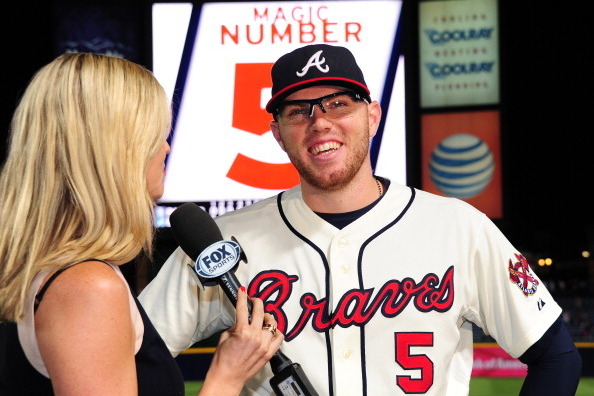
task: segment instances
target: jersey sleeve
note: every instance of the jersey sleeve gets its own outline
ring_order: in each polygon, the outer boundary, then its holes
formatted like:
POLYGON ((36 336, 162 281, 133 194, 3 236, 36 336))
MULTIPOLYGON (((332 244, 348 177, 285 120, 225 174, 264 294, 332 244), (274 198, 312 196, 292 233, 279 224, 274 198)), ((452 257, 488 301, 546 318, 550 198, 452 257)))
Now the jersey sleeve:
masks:
POLYGON ((531 268, 528 261, 487 217, 484 215, 475 236, 476 245, 471 260, 470 276, 476 296, 476 305, 472 309, 474 318, 470 319, 496 340, 498 344, 512 356, 516 358, 523 354, 530 346, 537 342, 558 317, 562 311, 542 282, 531 268))
POLYGON ((179 247, 166 261, 156 276, 143 290, 138 298, 151 321, 165 342, 172 355, 176 356, 197 342, 219 331, 231 326, 235 321, 233 308, 223 294, 222 290, 217 286, 203 288, 195 278, 192 270, 187 266, 193 264, 191 259, 179 247))

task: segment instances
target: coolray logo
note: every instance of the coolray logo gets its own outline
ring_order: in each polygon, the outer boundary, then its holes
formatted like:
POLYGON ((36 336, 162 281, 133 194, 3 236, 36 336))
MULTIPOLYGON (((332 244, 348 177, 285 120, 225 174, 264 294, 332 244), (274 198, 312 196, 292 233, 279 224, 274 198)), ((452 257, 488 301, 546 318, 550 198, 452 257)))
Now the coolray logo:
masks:
POLYGON ((329 72, 329 66, 326 64, 324 68, 323 66, 325 62, 325 58, 320 58, 321 54, 324 50, 320 50, 310 57, 306 65, 302 68, 301 72, 296 72, 297 77, 303 77, 307 73, 310 68, 315 66, 320 72, 325 73, 329 72))
POLYGON ((454 42, 482 40, 491 40, 494 28, 482 28, 476 29, 472 28, 465 30, 461 29, 440 31, 435 29, 425 29, 424 32, 431 43, 435 45, 443 45, 452 41, 454 42))
POLYGON ((510 258, 509 265, 508 269, 510 274, 510 281, 515 284, 521 289, 525 296, 533 295, 536 291, 539 284, 538 280, 531 274, 530 268, 528 263, 524 256, 520 254, 515 254, 517 260, 514 264, 510 258))
POLYGON ((220 276, 233 269, 239 260, 241 251, 239 244, 233 241, 219 241, 214 243, 205 249, 196 260, 195 269, 198 275, 205 278, 214 278, 220 276))
POLYGON ((465 63, 443 64, 439 64, 435 62, 427 62, 425 66, 432 77, 439 79, 448 77, 451 75, 474 75, 482 73, 489 73, 493 72, 495 62, 473 62, 465 63))

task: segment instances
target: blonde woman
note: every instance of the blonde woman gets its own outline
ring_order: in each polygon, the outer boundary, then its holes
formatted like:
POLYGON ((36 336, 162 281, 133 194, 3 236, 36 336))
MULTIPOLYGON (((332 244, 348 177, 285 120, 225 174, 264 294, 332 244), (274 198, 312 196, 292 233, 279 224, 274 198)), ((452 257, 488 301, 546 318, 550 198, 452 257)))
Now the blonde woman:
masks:
MULTIPOLYGON (((150 254, 153 234, 152 219, 154 201, 163 194, 164 160, 169 150, 166 137, 170 127, 170 110, 162 87, 148 70, 130 61, 103 55, 78 53, 61 55, 38 72, 27 87, 13 117, 8 156, 0 177, 0 322, 0 390, 3 395, 184 395, 183 379, 177 365, 125 281, 119 266, 132 260, 143 250, 150 254)), ((248 320, 247 295, 243 289, 238 296, 236 325, 221 336, 218 348, 200 394, 234 395, 270 358, 282 342, 283 334, 261 330, 264 323, 276 324, 271 315, 264 314, 261 300, 253 299, 252 321, 248 320)))

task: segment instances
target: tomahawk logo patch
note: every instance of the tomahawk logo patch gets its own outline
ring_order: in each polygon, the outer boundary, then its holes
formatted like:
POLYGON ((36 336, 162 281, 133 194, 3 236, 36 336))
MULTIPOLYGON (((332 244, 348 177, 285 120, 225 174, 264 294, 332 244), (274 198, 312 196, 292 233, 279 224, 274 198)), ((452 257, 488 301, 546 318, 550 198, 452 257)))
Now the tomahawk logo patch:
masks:
POLYGON ((532 295, 536 292, 539 282, 532 274, 528 263, 524 256, 520 254, 515 254, 517 260, 514 264, 510 258, 509 263, 509 267, 510 281, 518 286, 526 296, 532 295))

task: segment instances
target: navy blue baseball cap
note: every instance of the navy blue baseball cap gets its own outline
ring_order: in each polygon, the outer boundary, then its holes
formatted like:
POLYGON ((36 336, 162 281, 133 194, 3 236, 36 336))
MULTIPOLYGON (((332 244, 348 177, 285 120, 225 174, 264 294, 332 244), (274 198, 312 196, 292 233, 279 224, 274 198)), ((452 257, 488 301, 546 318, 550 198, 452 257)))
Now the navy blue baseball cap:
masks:
POLYGON ((273 114, 281 102, 293 92, 307 87, 319 85, 335 85, 351 89, 370 101, 370 93, 361 70, 357 64, 353 54, 345 47, 322 44, 313 44, 295 50, 280 57, 274 64, 271 71, 272 83, 272 96, 266 106, 266 111, 273 114))

